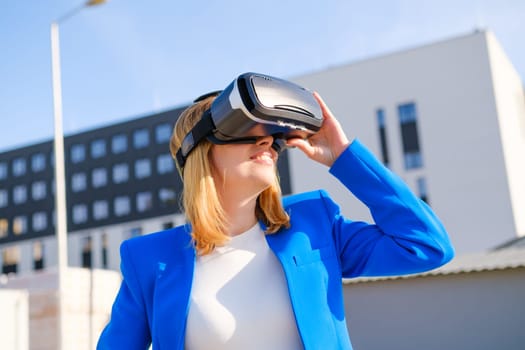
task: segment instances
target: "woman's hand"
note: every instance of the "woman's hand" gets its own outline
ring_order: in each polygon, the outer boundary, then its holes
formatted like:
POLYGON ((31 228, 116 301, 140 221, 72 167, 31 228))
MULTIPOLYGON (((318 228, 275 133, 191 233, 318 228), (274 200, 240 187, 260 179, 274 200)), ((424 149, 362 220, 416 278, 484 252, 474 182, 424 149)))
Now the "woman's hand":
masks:
POLYGON ((287 140, 287 146, 292 147, 297 147, 307 155, 311 159, 327 166, 331 167, 334 162, 350 143, 340 124, 317 92, 314 92, 314 96, 319 103, 323 114, 324 120, 321 129, 315 134, 307 139, 294 138, 287 140))

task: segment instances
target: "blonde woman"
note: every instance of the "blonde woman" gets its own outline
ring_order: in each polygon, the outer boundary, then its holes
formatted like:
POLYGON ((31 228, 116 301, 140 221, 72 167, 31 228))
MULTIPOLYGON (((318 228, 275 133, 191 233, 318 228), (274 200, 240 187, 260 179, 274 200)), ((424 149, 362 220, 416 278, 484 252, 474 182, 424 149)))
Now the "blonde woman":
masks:
MULTIPOLYGON (((188 224, 161 232, 134 238, 123 243, 121 249, 123 281, 112 310, 112 315, 99 340, 98 349, 146 349, 152 344, 154 349, 352 349, 345 320, 341 279, 362 276, 395 275, 422 272, 441 266, 452 258, 453 250, 443 226, 429 207, 410 192, 406 185, 386 168, 357 140, 349 140, 336 119, 320 97, 313 93, 323 112, 324 121, 320 131, 308 139, 294 138, 285 141, 287 146, 298 148, 312 160, 322 164, 371 210, 375 223, 356 222, 341 216, 338 207, 323 190, 294 195, 282 199, 276 171, 278 141, 271 136, 251 131, 252 143, 215 144, 206 139, 201 140, 188 155, 179 170, 183 179, 183 203, 188 224)), ((174 158, 185 137, 210 107, 216 96, 211 96, 195 103, 182 113, 176 124, 170 146, 174 158)))

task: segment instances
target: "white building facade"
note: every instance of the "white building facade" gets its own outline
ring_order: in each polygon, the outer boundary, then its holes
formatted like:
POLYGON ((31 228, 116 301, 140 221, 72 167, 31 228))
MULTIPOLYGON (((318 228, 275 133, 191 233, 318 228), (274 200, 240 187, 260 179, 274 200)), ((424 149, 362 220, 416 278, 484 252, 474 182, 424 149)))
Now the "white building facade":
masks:
MULTIPOLYGON (((481 31, 453 39, 292 78, 296 82, 321 94, 350 136, 356 136, 395 172, 402 177, 417 194, 431 205, 444 222, 458 254, 489 249, 508 240, 525 235, 525 93, 518 74, 491 33, 481 31)), ((175 168, 166 162, 169 158, 166 130, 183 108, 161 114, 86 132, 66 138, 67 159, 76 159, 79 144, 85 146, 87 163, 66 164, 69 190, 68 201, 70 227, 68 237, 69 265, 119 270, 119 243, 132 236, 154 232, 185 222, 171 195, 181 193, 175 168), (127 184, 121 181, 122 163, 128 164, 125 171, 127 184), (141 137, 147 134, 151 144, 145 147, 141 137), (155 188, 162 181, 164 188, 155 188)), ((35 181, 43 182, 45 196, 53 197, 51 171, 44 175, 25 173, 21 177, 11 176, 21 169, 19 159, 24 159, 24 170, 36 165, 39 170, 44 166, 36 155, 50 156, 50 142, 32 148, 24 153, 8 152, 0 155, 0 263, 3 273, 24 273, 56 265, 53 203, 39 196, 43 186, 36 186, 35 181), (15 201, 23 194, 24 201, 15 201)), ((354 219, 370 220, 368 210, 356 200, 320 165, 310 161, 298 150, 290 150, 284 157, 286 161, 284 168, 285 194, 320 188, 326 189, 340 205, 343 213, 354 219)))
MULTIPOLYGON (((449 232, 458 255, 488 250, 525 234, 525 97, 521 79, 491 32, 479 31, 465 36, 292 78, 297 83, 320 93, 350 136, 358 138, 435 210, 449 232)), ((182 187, 168 151, 170 130, 182 108, 66 137, 66 171, 68 194, 68 266, 119 271, 119 246, 123 240, 182 224, 184 217, 177 202, 182 187)), ((356 347, 383 348, 389 345, 402 348, 420 348, 430 340, 442 347, 444 334, 451 348, 493 348, 497 345, 517 350, 524 340, 519 327, 523 322, 523 308, 520 297, 523 287, 524 260, 522 250, 476 255, 475 265, 459 258, 436 273, 412 278, 346 282, 344 288, 348 324, 356 347), (381 326, 386 337, 377 338, 371 330, 381 326), (438 328, 428 322, 428 314, 441 321, 438 328), (489 322, 483 318, 487 309, 491 309, 489 322), (420 332, 408 339, 406 330, 420 332), (485 264, 490 257, 496 262, 487 268, 485 264), (417 310, 417 314, 405 315, 409 309, 417 310), (454 263, 461 264, 459 270, 454 270, 454 263)), ((18 343, 21 349, 30 348, 55 349, 57 342, 56 276, 57 244, 54 234, 54 213, 51 145, 51 141, 0 154, 0 288, 24 289, 22 308, 4 315, 4 322, 17 318, 17 338, 6 338, 2 345, 18 343)), ((72 348, 91 349, 107 319, 120 279, 117 272, 71 268, 67 274, 69 293, 66 297, 67 344, 72 348)), ((279 168, 285 194, 324 188, 339 203, 344 214, 355 220, 371 220, 368 211, 322 166, 309 160, 299 150, 290 150, 281 156, 279 168)), ((4 292, 0 301, 12 304, 12 298, 4 292)))
MULTIPOLYGON (((465 36, 294 78, 294 81, 321 94, 346 131, 363 142, 413 189, 415 193, 426 199, 443 221, 450 234, 457 253, 486 250, 514 237, 525 235, 525 100, 522 81, 491 32, 480 31, 465 36)), ((369 219, 368 211, 347 195, 346 191, 329 174, 297 152, 291 152, 290 163, 293 191, 298 192, 320 187, 327 189, 341 206, 343 212, 352 218, 369 219)))

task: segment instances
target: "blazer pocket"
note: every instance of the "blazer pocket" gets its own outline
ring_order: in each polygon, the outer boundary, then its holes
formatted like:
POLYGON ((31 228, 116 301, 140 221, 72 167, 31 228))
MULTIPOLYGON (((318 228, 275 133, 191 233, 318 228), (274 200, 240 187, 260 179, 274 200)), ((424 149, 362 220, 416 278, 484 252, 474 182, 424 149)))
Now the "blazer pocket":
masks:
POLYGON ((318 249, 313 249, 313 250, 294 255, 293 259, 296 266, 301 266, 313 263, 322 261, 326 261, 336 256, 333 246, 326 246, 318 249))

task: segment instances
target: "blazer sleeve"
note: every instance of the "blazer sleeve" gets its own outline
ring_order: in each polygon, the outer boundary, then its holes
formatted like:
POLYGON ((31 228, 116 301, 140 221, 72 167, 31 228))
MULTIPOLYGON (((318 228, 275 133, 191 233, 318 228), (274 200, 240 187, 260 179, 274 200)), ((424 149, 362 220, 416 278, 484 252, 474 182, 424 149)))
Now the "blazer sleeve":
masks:
POLYGON ((445 228, 429 206, 413 194, 402 180, 379 162, 372 153, 356 140, 351 144, 332 165, 330 172, 342 182, 354 195, 368 207, 374 220, 374 224, 351 221, 340 214, 339 208, 327 195, 323 195, 324 202, 333 219, 332 230, 344 277, 371 276, 386 276, 424 272, 440 266, 451 260, 455 254, 445 228))
POLYGON ((129 251, 129 241, 124 241, 121 245, 120 249, 121 259, 121 270, 123 278, 119 291, 113 305, 110 320, 102 332, 97 345, 97 350, 113 350, 117 349, 136 350, 146 350, 150 345, 151 341, 151 337, 147 319, 146 308, 143 295, 129 251))

